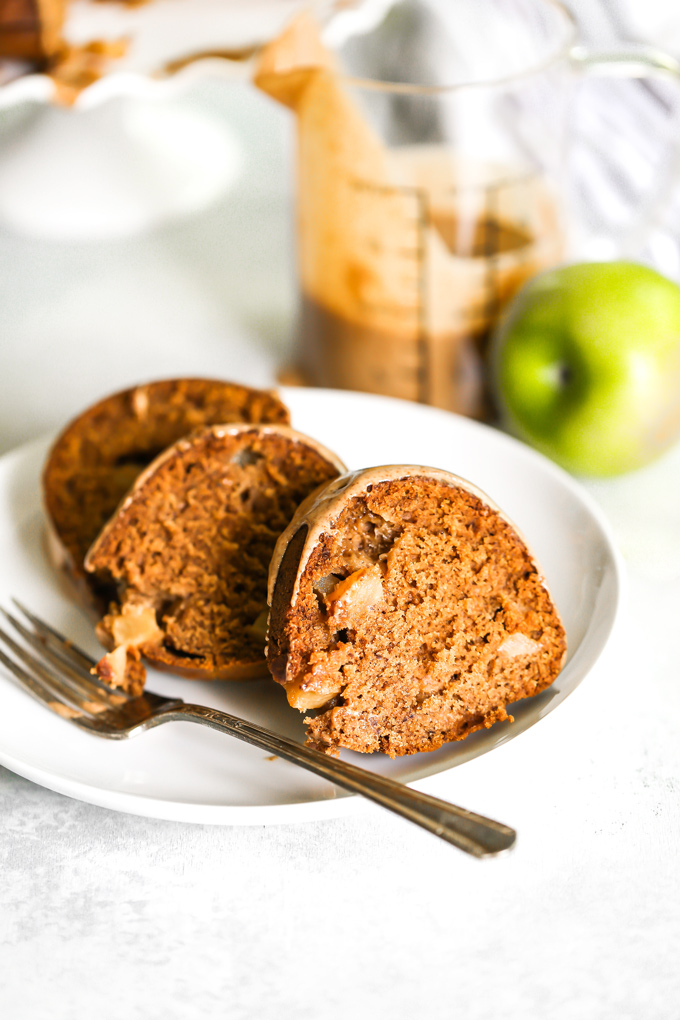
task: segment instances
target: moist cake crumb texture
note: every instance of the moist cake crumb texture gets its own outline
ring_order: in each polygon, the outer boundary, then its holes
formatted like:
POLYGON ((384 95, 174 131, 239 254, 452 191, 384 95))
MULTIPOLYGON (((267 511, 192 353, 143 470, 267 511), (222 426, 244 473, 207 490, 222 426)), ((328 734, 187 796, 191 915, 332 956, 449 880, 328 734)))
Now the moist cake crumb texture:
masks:
POLYGON ((169 379, 138 386, 112 395, 88 409, 66 427, 53 446, 42 474, 46 509, 68 571, 78 579, 83 576, 83 562, 88 550, 139 474, 158 454, 185 435, 202 426, 227 422, 266 423, 289 423, 289 411, 274 394, 219 380, 193 379, 169 379))
POLYGON ((558 675, 566 650, 564 630, 537 567, 520 535, 497 510, 461 485, 423 474, 375 482, 376 472, 367 471, 365 487, 355 481, 350 499, 337 503, 320 531, 318 508, 303 507, 281 541, 270 589, 271 605, 268 657, 272 674, 285 688, 290 703, 307 714, 308 743, 331 754, 343 747, 365 752, 383 751, 391 757, 434 749, 508 717, 507 705, 545 689, 558 675))
POLYGON ((267 613, 267 572, 276 541, 301 501, 315 488, 339 474, 342 464, 319 445, 284 426, 215 426, 180 441, 158 458, 140 479, 92 548, 85 564, 101 584, 116 585, 117 597, 97 629, 102 642, 114 650, 103 669, 121 667, 117 675, 108 677, 109 682, 130 688, 120 647, 139 649, 146 660, 184 675, 227 679, 266 674, 264 655, 267 613))

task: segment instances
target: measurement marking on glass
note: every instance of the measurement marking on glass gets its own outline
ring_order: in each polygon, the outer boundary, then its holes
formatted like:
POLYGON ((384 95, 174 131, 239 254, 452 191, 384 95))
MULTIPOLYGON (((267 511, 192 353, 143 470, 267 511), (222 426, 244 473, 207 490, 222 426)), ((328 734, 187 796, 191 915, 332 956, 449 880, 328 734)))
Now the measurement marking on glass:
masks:
MULTIPOLYGON (((502 258, 504 251, 504 192, 511 200, 522 186, 531 187, 532 177, 515 176, 484 184, 461 183, 433 191, 422 186, 388 184, 353 178, 349 185, 368 202, 365 218, 359 213, 359 228, 366 231, 361 241, 369 260, 374 257, 377 271, 375 297, 395 295, 395 301, 371 300, 370 293, 359 295, 358 306, 367 318, 383 319, 375 327, 389 329, 392 322, 406 342, 412 341, 415 355, 410 373, 413 398, 427 404, 457 385, 456 378, 466 344, 474 344, 479 357, 484 358, 489 331, 502 305, 502 258), (451 290, 447 293, 438 276, 439 287, 434 292, 427 277, 432 271, 427 258, 438 238, 451 258, 451 290), (456 290, 457 268, 464 262, 479 266, 478 292, 456 290), (449 348, 447 369, 442 368, 442 332, 449 348), (376 210, 372 203, 382 198, 386 208, 376 210), (441 379, 442 370, 450 374, 450 379, 441 379), (381 266, 382 257, 392 260, 381 266)), ((529 254, 518 251, 514 256, 521 265, 529 254)))

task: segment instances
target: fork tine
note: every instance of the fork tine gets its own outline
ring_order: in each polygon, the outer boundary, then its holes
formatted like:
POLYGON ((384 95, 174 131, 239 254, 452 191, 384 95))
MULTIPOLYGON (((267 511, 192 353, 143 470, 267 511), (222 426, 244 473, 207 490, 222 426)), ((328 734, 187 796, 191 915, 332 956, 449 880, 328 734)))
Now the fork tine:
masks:
POLYGON ((70 640, 54 628, 42 620, 25 607, 18 599, 12 597, 12 601, 24 615, 33 625, 35 629, 43 638, 60 652, 62 656, 88 672, 96 664, 95 660, 88 655, 70 640))
MULTIPOLYGON (((122 692, 115 692, 82 667, 74 665, 71 658, 59 654, 60 648, 47 643, 42 636, 32 632, 0 605, 0 612, 29 645, 37 651, 38 655, 47 660, 55 667, 61 680, 65 682, 81 702, 104 702, 107 707, 116 707, 127 700, 127 695, 122 692)), ((7 641, 9 637, 0 630, 0 635, 7 641)), ((32 665, 31 661, 27 662, 26 658, 22 656, 27 665, 32 665)), ((20 654, 19 647, 14 649, 20 654)))
MULTIPOLYGON (((106 687, 99 688, 96 681, 71 665, 66 665, 56 654, 46 663, 0 627, 0 661, 19 683, 25 689, 63 719, 74 723, 86 731, 108 738, 120 739, 142 730, 142 725, 158 714, 161 709, 182 704, 181 699, 167 699, 147 691, 142 697, 130 698, 121 692, 115 692, 106 687)), ((32 634, 0 605, 0 613, 30 641, 30 645, 38 650, 40 656, 45 655, 46 647, 40 635, 32 634)))
POLYGON ((63 714, 68 718, 73 718, 72 714, 77 714, 75 710, 61 703, 55 703, 53 694, 43 683, 39 682, 0 649, 0 660, 5 666, 25 688, 37 698, 42 701, 59 714, 63 714))
MULTIPOLYGON (((31 673, 26 670, 0 648, 0 660, 25 689, 58 715, 86 729, 92 729, 93 718, 76 705, 75 700, 66 687, 59 682, 58 678, 49 674, 37 661, 32 661, 30 656, 25 653, 4 632, 0 631, 0 637, 31 668, 31 673)), ((106 707, 102 704, 94 707, 96 711, 104 711, 106 707)))
MULTIPOLYGON (((125 698, 117 697, 110 692, 102 692, 93 684, 72 672, 66 672, 63 665, 57 661, 56 668, 48 668, 48 664, 18 643, 6 631, 0 628, 0 641, 12 652, 13 656, 29 668, 35 682, 46 684, 51 692, 52 696, 68 703, 80 712, 91 716, 95 716, 126 701, 125 698)), ((11 621, 12 617, 0 607, 0 611, 11 621)), ((41 654, 45 649, 40 649, 41 654)))

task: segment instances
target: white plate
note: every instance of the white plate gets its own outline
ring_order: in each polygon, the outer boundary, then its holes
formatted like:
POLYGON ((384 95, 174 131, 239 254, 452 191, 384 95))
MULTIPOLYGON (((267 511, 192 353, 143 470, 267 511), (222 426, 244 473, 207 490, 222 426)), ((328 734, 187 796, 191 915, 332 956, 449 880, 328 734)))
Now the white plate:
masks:
MULTIPOLYGON (((601 513, 580 487, 564 472, 520 443, 490 428, 438 410, 391 399, 346 392, 288 389, 281 394, 291 410, 294 426, 334 449, 351 468, 390 463, 418 463, 446 468, 476 483, 509 514, 526 536, 541 563, 567 631, 569 657, 561 676, 546 692, 513 707, 514 722, 501 724, 433 752, 391 761, 383 756, 346 755, 366 767, 406 782, 415 782, 488 752, 539 721, 575 689, 601 654, 614 624, 620 593, 620 561, 601 513)), ((79 731, 48 711, 0 672, 0 763, 45 787, 105 807, 153 817, 217 824, 255 824, 296 821, 338 814, 352 806, 355 799, 300 769, 206 728, 186 724, 166 725, 127 743, 109 742, 79 731)), ((99 651, 90 621, 65 598, 44 554, 39 478, 47 442, 29 444, 0 460, 0 602, 14 594, 91 652, 99 651)), ((288 707, 282 688, 272 682, 226 684, 185 681, 150 671, 149 688, 237 713, 301 741, 305 738, 301 715, 288 707)))

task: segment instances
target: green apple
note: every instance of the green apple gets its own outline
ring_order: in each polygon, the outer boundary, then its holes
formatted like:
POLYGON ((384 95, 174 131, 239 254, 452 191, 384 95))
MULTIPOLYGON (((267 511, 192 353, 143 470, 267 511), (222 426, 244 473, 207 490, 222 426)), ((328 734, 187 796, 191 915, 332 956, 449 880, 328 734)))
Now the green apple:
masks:
POLYGON ((680 287, 648 267, 627 262, 573 264, 543 273, 529 282, 513 300, 496 334, 491 351, 491 382, 503 426, 574 473, 597 476, 614 475, 635 469, 654 459, 680 436, 680 287))

